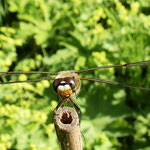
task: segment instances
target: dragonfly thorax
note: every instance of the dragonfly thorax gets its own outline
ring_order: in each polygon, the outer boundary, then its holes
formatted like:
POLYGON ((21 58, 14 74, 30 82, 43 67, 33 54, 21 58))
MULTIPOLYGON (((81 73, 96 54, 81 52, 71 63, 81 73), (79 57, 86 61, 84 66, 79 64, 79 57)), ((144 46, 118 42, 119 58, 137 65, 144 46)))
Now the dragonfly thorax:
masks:
POLYGON ((77 94, 78 94, 80 87, 80 80, 79 76, 72 71, 62 71, 64 72, 60 72, 56 77, 53 83, 53 86, 54 90, 60 97, 65 98, 69 98, 76 95, 77 94))

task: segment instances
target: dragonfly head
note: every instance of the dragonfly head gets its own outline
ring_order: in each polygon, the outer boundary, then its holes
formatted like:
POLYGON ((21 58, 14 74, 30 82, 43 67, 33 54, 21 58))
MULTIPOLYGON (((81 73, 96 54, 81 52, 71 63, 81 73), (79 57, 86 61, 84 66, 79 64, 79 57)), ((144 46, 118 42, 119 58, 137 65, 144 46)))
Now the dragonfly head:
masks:
POLYGON ((53 87, 54 91, 58 93, 58 95, 59 95, 64 98, 69 98, 71 96, 75 89, 75 83, 74 79, 70 77, 65 77, 67 78, 61 78, 55 79, 53 83, 53 87))
POLYGON ((70 71, 62 71, 64 72, 60 72, 56 77, 53 83, 53 88, 56 93, 58 93, 59 96, 63 98, 68 98, 72 96, 74 93, 75 95, 78 94, 80 86, 80 80, 78 75, 70 71))

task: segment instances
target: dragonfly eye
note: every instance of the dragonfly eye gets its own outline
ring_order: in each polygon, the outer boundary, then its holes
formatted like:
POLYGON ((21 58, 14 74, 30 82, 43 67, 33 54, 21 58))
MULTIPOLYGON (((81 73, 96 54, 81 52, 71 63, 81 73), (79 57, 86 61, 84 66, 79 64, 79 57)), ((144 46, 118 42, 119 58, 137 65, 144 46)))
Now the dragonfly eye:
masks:
POLYGON ((61 78, 57 79, 55 79, 53 83, 53 88, 56 93, 57 91, 58 86, 61 84, 61 83, 63 79, 61 78))
POLYGON ((75 90, 76 85, 74 81, 75 80, 70 80, 70 85, 73 91, 74 90, 75 90))
POLYGON ((75 82, 74 77, 66 77, 64 80, 65 82, 71 86, 72 90, 75 90, 76 85, 75 82))
POLYGON ((57 89, 59 85, 70 85, 71 88, 74 92, 76 85, 74 80, 75 79, 71 77, 68 77, 64 78, 59 78, 54 80, 53 84, 53 88, 56 93, 57 93, 57 89))

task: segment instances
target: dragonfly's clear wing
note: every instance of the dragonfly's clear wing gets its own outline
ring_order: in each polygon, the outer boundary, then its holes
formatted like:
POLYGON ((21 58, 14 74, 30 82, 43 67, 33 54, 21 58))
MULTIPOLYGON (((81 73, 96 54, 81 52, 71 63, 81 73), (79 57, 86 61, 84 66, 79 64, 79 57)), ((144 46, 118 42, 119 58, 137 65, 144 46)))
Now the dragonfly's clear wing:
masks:
POLYGON ((54 80, 54 78, 46 77, 42 77, 44 78, 34 79, 22 81, 16 81, 4 82, 0 82, 0 84, 6 84, 19 83, 32 82, 38 82, 44 80, 54 80))
POLYGON ((115 65, 101 66, 87 69, 79 71, 76 71, 76 73, 80 73, 94 70, 102 69, 111 68, 115 68, 128 67, 137 66, 150 65, 150 60, 146 60, 148 61, 144 61, 132 63, 119 65, 115 65))
POLYGON ((53 75, 57 75, 58 73, 49 72, 45 72, 35 71, 24 72, 18 71, 20 72, 0 72, 0 75, 13 75, 26 74, 42 74, 53 75))
POLYGON ((150 91, 150 88, 139 87, 137 86, 133 86, 126 84, 118 83, 120 82, 109 81, 97 78, 81 78, 81 80, 85 80, 98 82, 103 83, 114 85, 127 88, 133 88, 146 91, 150 91))

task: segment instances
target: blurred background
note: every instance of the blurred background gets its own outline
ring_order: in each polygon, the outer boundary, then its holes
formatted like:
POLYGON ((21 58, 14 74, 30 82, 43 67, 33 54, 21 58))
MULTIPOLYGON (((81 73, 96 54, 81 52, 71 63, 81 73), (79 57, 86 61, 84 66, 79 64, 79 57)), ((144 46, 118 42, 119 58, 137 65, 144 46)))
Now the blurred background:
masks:
MULTIPOLYGON (((55 0, 0 0, 0 71, 41 71, 58 72, 64 70, 80 70, 96 66, 117 64, 128 63, 146 60, 150 60, 150 0, 55 0)), ((84 136, 83 141, 84 150, 150 150, 150 92, 124 88, 87 81, 83 81, 81 90, 76 102, 80 107, 82 112, 81 123, 81 129, 84 136)), ((58 150, 60 149, 58 144, 52 120, 53 114, 53 110, 58 103, 57 96, 53 91, 50 80, 36 83, 31 83, 4 85, 0 85, 0 150, 58 150)), ((100 78, 138 86, 150 87, 150 66, 137 67, 114 69, 109 69, 92 71, 80 74, 81 77, 100 78)), ((5 82, 19 80, 36 79, 44 76, 42 75, 15 75, 11 76, 0 76, 0 81, 5 82)))

